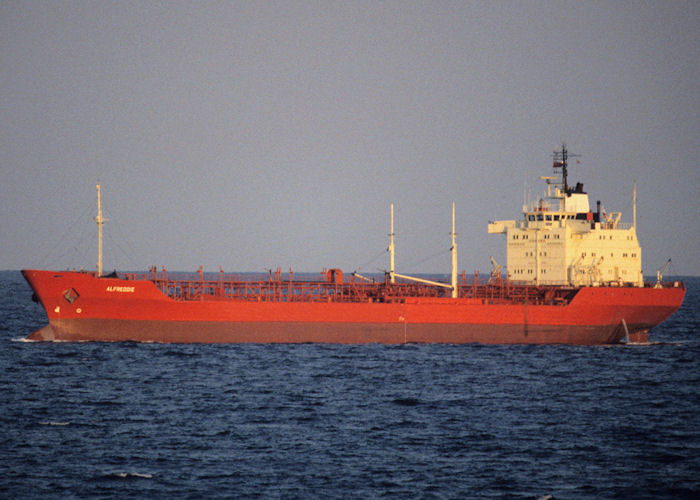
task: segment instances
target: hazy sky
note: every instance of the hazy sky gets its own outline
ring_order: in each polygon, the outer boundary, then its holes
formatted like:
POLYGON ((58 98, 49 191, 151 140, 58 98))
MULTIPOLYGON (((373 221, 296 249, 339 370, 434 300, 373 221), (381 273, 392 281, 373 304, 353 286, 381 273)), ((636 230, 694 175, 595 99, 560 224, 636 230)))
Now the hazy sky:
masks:
POLYGON ((583 181, 593 203, 599 198, 608 211, 621 210, 625 222, 631 222, 633 179, 638 181, 638 228, 645 274, 652 274, 672 256, 674 274, 700 275, 700 190, 699 155, 700 1, 503 1, 136 2, 0 1, 0 269, 96 267, 95 182, 102 182, 105 214, 105 269, 142 270, 153 264, 173 270, 261 270, 278 267, 312 272, 327 267, 374 272, 388 268, 389 203, 395 203, 396 259, 399 272, 449 272, 451 201, 456 202, 460 269, 489 271, 489 254, 505 265, 505 237, 487 234, 488 220, 520 218, 525 181, 532 197, 541 192, 539 175, 551 175, 551 151, 563 141, 583 158, 571 168, 571 181, 583 181))

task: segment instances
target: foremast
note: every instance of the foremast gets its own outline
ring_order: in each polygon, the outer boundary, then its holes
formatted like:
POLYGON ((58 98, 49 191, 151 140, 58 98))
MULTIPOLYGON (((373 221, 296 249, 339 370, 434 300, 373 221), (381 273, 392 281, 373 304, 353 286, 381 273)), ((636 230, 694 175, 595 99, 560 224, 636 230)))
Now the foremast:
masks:
POLYGON ((451 251, 452 262, 451 273, 451 298, 458 298, 457 277, 458 272, 457 249, 455 226, 455 204, 453 201, 452 206, 452 229, 451 233, 452 243, 450 251, 451 251))

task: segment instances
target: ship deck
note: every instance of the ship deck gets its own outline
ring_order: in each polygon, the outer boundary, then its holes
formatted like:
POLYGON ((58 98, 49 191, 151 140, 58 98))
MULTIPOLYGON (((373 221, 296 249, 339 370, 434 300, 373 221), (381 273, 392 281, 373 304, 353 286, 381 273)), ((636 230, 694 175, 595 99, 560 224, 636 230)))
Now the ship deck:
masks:
MULTIPOLYGON (((221 272, 213 276, 202 272, 182 276, 170 275, 164 270, 159 272, 152 268, 149 274, 127 274, 119 277, 128 280, 150 280, 167 296, 178 301, 205 301, 228 300, 260 302, 282 302, 403 303, 417 300, 426 301, 433 299, 440 301, 452 300, 449 288, 397 279, 396 283, 391 283, 387 274, 382 281, 361 279, 351 275, 345 280, 341 273, 321 273, 326 279, 319 279, 303 274, 271 272, 264 278, 254 275, 245 277, 221 272)), ((463 272, 458 281, 458 299, 473 299, 485 303, 498 304, 519 303, 555 305, 568 305, 577 293, 578 288, 568 287, 521 285, 499 278, 482 281, 478 273, 468 278, 463 272)))

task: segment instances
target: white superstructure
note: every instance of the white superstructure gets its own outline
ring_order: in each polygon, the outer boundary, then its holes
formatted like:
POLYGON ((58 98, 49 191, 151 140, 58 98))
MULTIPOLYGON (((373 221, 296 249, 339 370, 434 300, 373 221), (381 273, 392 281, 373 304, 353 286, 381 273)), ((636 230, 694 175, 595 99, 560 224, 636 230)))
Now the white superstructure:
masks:
POLYGON ((488 232, 505 234, 507 239, 507 269, 510 280, 518 283, 544 285, 596 286, 611 286, 627 284, 643 287, 643 278, 641 266, 641 249, 639 245, 634 224, 620 223, 621 213, 602 213, 599 201, 594 212, 590 208, 588 194, 583 191, 583 184, 579 183, 572 189, 567 182, 568 153, 565 144, 560 151, 554 151, 554 169, 561 169, 561 177, 540 177, 546 182, 547 190, 546 196, 530 206, 523 206, 523 219, 489 222, 488 232))

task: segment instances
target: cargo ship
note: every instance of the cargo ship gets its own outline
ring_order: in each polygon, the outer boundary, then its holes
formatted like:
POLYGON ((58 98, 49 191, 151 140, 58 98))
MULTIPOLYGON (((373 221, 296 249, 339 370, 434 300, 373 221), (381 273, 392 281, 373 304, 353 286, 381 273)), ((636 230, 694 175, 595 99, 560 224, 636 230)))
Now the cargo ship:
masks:
POLYGON ((458 272, 454 209, 452 204, 451 263, 450 279, 434 280, 396 273, 394 254, 393 204, 390 211, 389 270, 381 277, 368 277, 331 268, 310 277, 276 270, 257 277, 199 271, 178 278, 154 267, 143 273, 102 273, 102 215, 99 184, 97 188, 98 263, 96 271, 57 271, 26 269, 22 272, 48 316, 48 324, 27 337, 37 341, 126 341, 172 343, 445 343, 597 345, 648 341, 648 332, 680 308, 686 291, 683 282, 663 282, 660 270, 655 282, 644 282, 641 266, 641 252, 636 233, 636 188, 633 223, 620 223, 621 213, 607 213, 598 201, 593 211, 582 183, 568 184, 569 153, 564 145, 553 153, 554 176, 540 177, 546 183, 546 194, 533 204, 524 204, 522 219, 488 222, 488 233, 505 235, 507 242, 507 262, 505 275, 492 257, 493 270, 488 278, 458 272))

